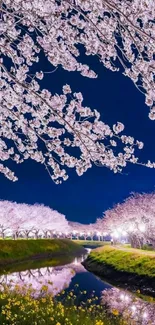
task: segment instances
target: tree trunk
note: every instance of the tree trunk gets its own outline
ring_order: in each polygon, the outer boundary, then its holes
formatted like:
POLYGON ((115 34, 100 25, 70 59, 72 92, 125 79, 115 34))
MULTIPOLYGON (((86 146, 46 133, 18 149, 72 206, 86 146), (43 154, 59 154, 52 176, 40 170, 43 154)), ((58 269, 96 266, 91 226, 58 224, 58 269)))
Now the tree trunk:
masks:
POLYGON ((52 230, 50 233, 50 237, 51 239, 54 238, 52 230))

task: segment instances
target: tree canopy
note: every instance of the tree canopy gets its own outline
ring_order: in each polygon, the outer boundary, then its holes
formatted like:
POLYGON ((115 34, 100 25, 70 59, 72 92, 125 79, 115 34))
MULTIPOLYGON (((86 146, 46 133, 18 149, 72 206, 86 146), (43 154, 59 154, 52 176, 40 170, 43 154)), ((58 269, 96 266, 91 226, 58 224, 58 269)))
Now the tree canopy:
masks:
MULTIPOLYGON (((68 168, 75 168, 78 175, 81 175, 94 164, 107 167, 116 172, 121 172, 128 162, 139 163, 135 148, 142 149, 144 143, 122 133, 125 126, 119 122, 112 126, 108 125, 101 121, 99 112, 83 105, 83 97, 81 93, 72 92, 70 85, 64 85, 61 94, 52 94, 52 89, 44 89, 43 84, 46 73, 43 68, 43 60, 47 59, 51 65, 51 72, 56 70, 58 66, 69 71, 76 71, 89 78, 97 78, 96 73, 86 64, 81 63, 81 48, 85 49, 85 56, 95 55, 103 66, 115 72, 119 70, 125 75, 129 77, 138 89, 144 94, 146 103, 150 108, 149 118, 155 120, 155 86, 154 82, 155 60, 154 54, 155 46, 155 1, 143 0, 48 0, 41 1, 5 0, 0 3, 0 100, 0 172, 12 181, 16 181, 17 177, 14 173, 6 164, 10 159, 17 163, 21 163, 30 158, 44 165, 50 176, 57 184, 68 178, 68 168)), ((155 167, 149 160, 144 165, 151 167, 155 167)))

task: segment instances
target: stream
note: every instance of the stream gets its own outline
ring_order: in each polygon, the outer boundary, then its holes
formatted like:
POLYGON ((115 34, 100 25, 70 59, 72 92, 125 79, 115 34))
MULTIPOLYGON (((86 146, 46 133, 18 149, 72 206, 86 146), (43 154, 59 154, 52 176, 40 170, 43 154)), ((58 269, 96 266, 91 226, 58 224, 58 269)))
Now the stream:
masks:
MULTIPOLYGON (((111 285, 104 282, 97 277, 93 274, 87 271, 81 263, 85 260, 90 250, 91 249, 87 248, 88 253, 79 257, 74 257, 70 263, 67 258, 63 258, 41 261, 35 261, 32 263, 20 263, 17 267, 17 271, 15 265, 12 269, 5 270, 4 274, 0 274, 0 286, 7 285, 9 284, 12 289, 17 285, 21 286, 25 285, 29 285, 31 282, 32 288, 36 289, 36 294, 40 292, 41 287, 44 285, 48 285, 49 291, 51 293, 55 296, 59 293, 64 289, 68 292, 74 288, 78 283, 78 290, 77 294, 81 291, 87 291, 87 299, 91 295, 93 290, 95 295, 96 295, 99 299, 103 290, 111 288, 111 285)), ((3 271, 0 272, 3 273, 3 271)))
POLYGON ((38 296, 43 285, 48 286, 48 292, 55 296, 65 289, 65 294, 76 288, 76 294, 82 301, 91 298, 92 292, 98 299, 96 303, 104 303, 109 310, 118 310, 122 315, 126 315, 126 311, 131 312, 131 317, 137 324, 144 325, 150 324, 155 325, 155 304, 152 298, 143 296, 137 293, 137 296, 129 291, 113 287, 111 285, 100 279, 92 273, 88 272, 81 263, 84 261, 91 249, 87 248, 87 254, 71 259, 61 257, 58 259, 26 262, 18 265, 9 267, 5 270, 0 270, 1 273, 0 278, 0 289, 3 290, 3 285, 9 285, 11 290, 17 285, 21 287, 24 285, 31 285, 35 292, 36 297, 38 296), (85 292, 85 294, 81 296, 81 292, 85 292), (151 319, 152 323, 148 323, 151 319))

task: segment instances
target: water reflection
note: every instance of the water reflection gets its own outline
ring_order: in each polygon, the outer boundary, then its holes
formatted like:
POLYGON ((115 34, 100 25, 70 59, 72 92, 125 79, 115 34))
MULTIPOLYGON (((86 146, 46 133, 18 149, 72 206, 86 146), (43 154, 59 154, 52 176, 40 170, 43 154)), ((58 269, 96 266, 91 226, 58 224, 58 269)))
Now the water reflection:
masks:
POLYGON ((127 324, 134 324, 145 325, 149 324, 151 325, 155 325, 155 303, 152 298, 146 298, 149 300, 143 300, 135 295, 130 293, 130 292, 116 288, 110 288, 112 289, 102 291, 102 295, 101 302, 115 315, 119 314, 123 316, 123 319, 127 321, 127 324))
MULTIPOLYGON (((77 295, 82 291, 86 289, 87 293, 84 299, 89 299, 89 298, 94 290, 95 296, 101 297, 101 303, 105 305, 107 309, 116 315, 118 314, 122 315, 128 325, 138 324, 141 325, 155 325, 155 303, 150 298, 147 302, 127 291, 116 288, 113 288, 108 284, 102 281, 91 273, 85 270, 81 263, 86 258, 86 254, 85 256, 77 257, 69 264, 56 266, 39 267, 38 263, 36 267, 32 267, 27 270, 5 274, 0 276, 0 290, 4 290, 4 285, 9 285, 11 291, 17 286, 21 287, 30 285, 35 292, 35 297, 39 296, 43 286, 48 287, 47 292, 55 296, 63 290, 69 291, 75 287, 75 283, 79 285, 78 291, 76 291, 77 295)), ((45 264, 48 265, 49 261, 45 264)))
POLYGON ((54 267, 45 267, 33 269, 29 269, 25 271, 15 272, 9 274, 5 274, 0 276, 0 290, 3 290, 4 285, 9 285, 10 289, 14 289, 17 285, 21 287, 25 286, 29 286, 31 283, 31 287, 35 290, 35 295, 39 294, 41 289, 43 285, 48 287, 47 291, 55 296, 61 291, 69 286, 73 277, 78 273, 83 272, 87 272, 81 264, 81 263, 85 258, 87 256, 81 256, 74 259, 72 263, 66 265, 54 267))

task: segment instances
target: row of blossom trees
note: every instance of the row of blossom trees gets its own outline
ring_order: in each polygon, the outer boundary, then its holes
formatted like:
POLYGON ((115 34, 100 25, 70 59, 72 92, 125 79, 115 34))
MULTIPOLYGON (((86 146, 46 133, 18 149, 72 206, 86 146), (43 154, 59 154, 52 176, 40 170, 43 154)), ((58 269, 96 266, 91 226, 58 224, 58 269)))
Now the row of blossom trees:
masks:
POLYGON ((71 228, 72 236, 73 236, 78 239, 80 238, 85 239, 83 240, 89 239, 93 240, 94 238, 94 237, 99 239, 100 241, 101 237, 102 239, 103 233, 99 232, 96 224, 83 224, 76 222, 69 222, 71 228))
POLYGON ((14 202, 4 201, 0 201, 0 233, 1 237, 5 238, 5 236, 11 236, 15 238, 15 239, 21 236, 28 238, 29 236, 33 236, 38 239, 40 236, 49 237, 53 237, 54 232, 69 231, 70 228, 68 222, 63 214, 61 214, 57 211, 43 205, 36 205, 18 204, 14 202))
POLYGON ((104 215, 102 219, 98 219, 97 222, 98 227, 101 227, 111 235, 116 242, 121 240, 127 238, 133 248, 134 247, 141 248, 144 244, 149 243, 155 248, 155 192, 150 194, 134 194, 121 204, 118 204, 112 209, 105 211, 104 215))
POLYGON ((126 239, 130 242, 132 247, 136 247, 141 248, 144 244, 149 243, 155 248, 155 193, 150 194, 134 194, 121 204, 117 204, 115 207, 104 212, 103 218, 97 219, 96 223, 92 224, 83 224, 76 222, 69 222, 64 215, 57 211, 43 205, 35 204, 36 205, 18 204, 16 202, 0 201, 0 236, 4 238, 7 236, 12 236, 15 238, 22 236, 26 237, 33 236, 36 238, 43 237, 47 238, 50 237, 63 237, 80 239, 89 239, 93 240, 95 238, 99 240, 111 237, 117 242, 126 239))
POLYGON ((82 224, 74 222, 68 222, 65 216, 57 211, 50 208, 46 206, 37 204, 32 205, 24 204, 19 204, 15 202, 5 201, 0 201, 0 235, 3 239, 7 236, 11 236, 15 239, 21 237, 30 238, 28 237, 33 237, 37 238, 42 237, 49 238, 58 237, 75 238, 88 239, 86 238, 93 239, 95 235, 99 240, 102 234, 98 232, 97 228, 95 228, 95 224, 82 224))
MULTIPOLYGON (((45 82, 41 82, 47 74, 60 66, 69 71, 77 71, 87 78, 97 78, 96 73, 86 64, 81 63, 81 50, 85 49, 86 56, 96 56, 104 66, 112 71, 121 71, 125 76, 129 77, 138 89, 144 94, 146 103, 150 108, 149 118, 155 120, 155 88, 154 79, 155 63, 154 59, 155 41, 155 2, 148 0, 130 0, 125 1, 119 0, 37 0, 2 0, 0 4, 0 138, 0 172, 12 181, 16 181, 17 177, 7 164, 9 159, 18 164, 30 159, 43 164, 54 182, 59 183, 68 178, 68 168, 75 168, 77 174, 81 175, 94 165, 104 166, 115 172, 120 172, 128 162, 138 163, 136 148, 142 149, 143 143, 121 133, 125 126, 121 123, 116 123, 112 127, 101 121, 99 112, 83 105, 83 97, 81 93, 72 92, 70 85, 64 85, 61 94, 53 94, 50 88, 44 88, 45 82), (46 59, 51 66, 50 71, 43 71, 46 59)), ((148 161, 144 164, 149 167, 155 167, 155 163, 148 161)))

